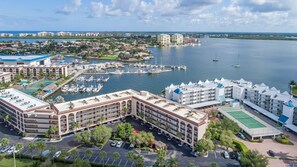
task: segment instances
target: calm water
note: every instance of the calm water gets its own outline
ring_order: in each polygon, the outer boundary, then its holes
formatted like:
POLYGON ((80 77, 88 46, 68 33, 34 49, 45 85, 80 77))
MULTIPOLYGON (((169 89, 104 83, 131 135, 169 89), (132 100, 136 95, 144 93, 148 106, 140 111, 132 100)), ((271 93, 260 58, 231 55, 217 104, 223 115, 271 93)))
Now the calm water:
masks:
MULTIPOLYGON (((172 83, 177 84, 209 79, 219 78, 238 79, 243 78, 254 83, 265 83, 266 85, 273 86, 282 91, 288 90, 288 84, 291 79, 297 80, 297 42, 293 41, 236 40, 232 39, 215 39, 205 38, 201 40, 202 46, 194 46, 174 48, 150 48, 156 58, 149 62, 153 64, 187 65, 187 71, 176 71, 154 75, 132 75, 110 76, 110 80, 103 87, 99 94, 103 94, 125 89, 146 90, 158 94, 167 86, 172 83), (235 68, 231 66, 234 64, 240 64, 240 68, 235 68), (212 62, 212 59, 218 59, 220 62, 212 62)), ((71 100, 83 97, 92 96, 96 94, 64 94, 60 92, 53 95, 54 98, 61 94, 67 100, 71 100)), ((100 62, 97 60, 92 60, 92 62, 100 62)))

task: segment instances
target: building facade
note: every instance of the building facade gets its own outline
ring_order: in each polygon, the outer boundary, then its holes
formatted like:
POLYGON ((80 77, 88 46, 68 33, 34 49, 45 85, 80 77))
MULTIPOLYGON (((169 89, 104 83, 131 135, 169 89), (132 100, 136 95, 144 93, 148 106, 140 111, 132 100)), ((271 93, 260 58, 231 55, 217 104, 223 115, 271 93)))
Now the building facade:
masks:
POLYGON ((160 34, 158 35, 157 36, 157 41, 160 45, 164 46, 169 45, 171 44, 170 35, 166 34, 160 34))
POLYGON ((30 65, 34 66, 43 65, 47 65, 45 66, 51 65, 50 56, 48 55, 28 55, 26 56, 0 56, 0 65, 30 65))
POLYGON ((183 35, 181 34, 174 34, 171 36, 171 40, 173 44, 182 45, 183 43, 183 35))
POLYGON ((14 77, 14 75, 10 72, 0 72, 0 83, 7 83, 12 81, 14 77))
POLYGON ((286 127, 290 129, 295 132, 297 132, 297 125, 296 127, 297 119, 297 99, 295 98, 287 92, 281 92, 274 87, 270 88, 263 83, 253 85, 252 82, 246 81, 242 79, 238 80, 228 80, 223 78, 219 80, 215 79, 214 81, 210 81, 206 80, 205 82, 200 81, 196 83, 192 83, 186 84, 182 83, 181 85, 171 85, 165 88, 165 96, 166 98, 191 107, 196 108, 201 108, 210 106, 219 105, 225 102, 231 102, 237 100, 254 109, 273 120, 281 123, 286 127))
POLYGON ((10 115, 9 123, 21 132, 25 132, 34 135, 44 135, 51 126, 57 126, 58 130, 57 135, 61 136, 101 124, 118 120, 128 116, 132 116, 145 122, 158 129, 160 133, 165 133, 170 138, 175 138, 188 145, 193 148, 196 142, 203 137, 207 126, 208 118, 206 113, 175 103, 145 91, 138 92, 133 90, 128 90, 92 97, 77 100, 68 102, 51 105, 47 103, 25 94, 14 89, 8 89, 0 91, 0 115, 10 115), (79 126, 75 126, 75 122, 79 124, 79 126))

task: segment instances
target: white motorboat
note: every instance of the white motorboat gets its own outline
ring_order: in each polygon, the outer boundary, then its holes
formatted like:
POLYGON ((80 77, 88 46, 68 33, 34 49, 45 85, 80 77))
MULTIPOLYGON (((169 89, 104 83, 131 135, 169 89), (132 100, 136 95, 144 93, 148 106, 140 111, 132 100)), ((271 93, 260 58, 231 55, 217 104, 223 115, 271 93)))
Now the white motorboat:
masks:
POLYGON ((117 71, 109 72, 109 74, 114 75, 122 75, 123 73, 123 71, 119 70, 115 70, 117 71))

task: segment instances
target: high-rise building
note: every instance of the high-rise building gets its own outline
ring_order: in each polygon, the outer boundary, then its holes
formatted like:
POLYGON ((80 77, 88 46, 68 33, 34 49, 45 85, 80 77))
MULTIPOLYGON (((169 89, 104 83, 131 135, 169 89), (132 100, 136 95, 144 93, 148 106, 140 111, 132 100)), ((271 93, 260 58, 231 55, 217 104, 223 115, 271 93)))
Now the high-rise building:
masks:
POLYGON ((183 35, 181 34, 174 34, 171 36, 171 40, 173 44, 175 44, 179 45, 183 44, 183 35))
POLYGON ((166 34, 159 34, 157 37, 157 42, 161 45, 163 46, 170 45, 171 41, 170 40, 170 35, 166 34))

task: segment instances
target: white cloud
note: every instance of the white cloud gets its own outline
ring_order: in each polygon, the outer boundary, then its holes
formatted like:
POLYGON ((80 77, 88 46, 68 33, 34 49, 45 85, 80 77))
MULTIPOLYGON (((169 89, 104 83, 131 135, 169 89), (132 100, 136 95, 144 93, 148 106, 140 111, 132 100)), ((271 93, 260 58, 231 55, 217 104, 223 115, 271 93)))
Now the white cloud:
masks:
POLYGON ((81 0, 70 0, 70 2, 64 6, 65 7, 61 10, 57 11, 57 13, 64 14, 69 15, 67 14, 72 14, 78 11, 81 5, 81 0))

